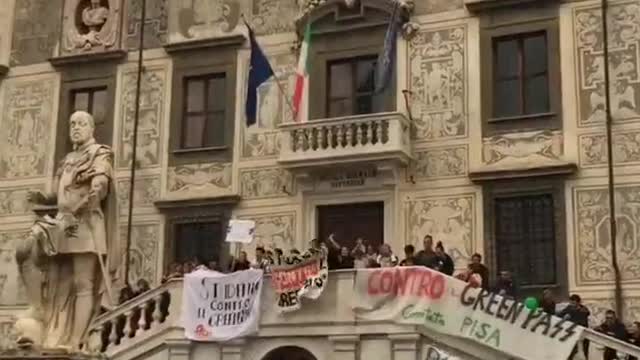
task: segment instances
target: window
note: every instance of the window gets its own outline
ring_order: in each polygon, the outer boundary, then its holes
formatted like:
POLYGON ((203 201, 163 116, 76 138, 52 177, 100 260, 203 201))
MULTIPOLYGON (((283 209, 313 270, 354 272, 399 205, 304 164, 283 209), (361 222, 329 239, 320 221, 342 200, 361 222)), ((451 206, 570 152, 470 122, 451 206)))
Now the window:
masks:
POLYGON ((516 197, 501 197, 495 199, 495 236, 498 271, 507 270, 512 272, 520 285, 551 285, 556 284, 556 248, 554 218, 554 203, 552 194, 516 197))
POLYGON ((327 117, 335 117, 374 113, 382 111, 384 101, 380 101, 379 95, 374 94, 375 84, 376 57, 363 57, 344 59, 333 61, 327 63, 327 117))
POLYGON ((514 117, 546 113, 550 111, 549 87, 547 49, 547 35, 546 31, 494 38, 493 43, 494 70, 493 75, 494 96, 493 117, 497 118, 514 117))
POLYGON ((220 261, 222 228, 220 222, 199 222, 197 223, 181 223, 175 224, 174 251, 174 261, 181 263, 196 259, 207 263, 211 261, 220 261))
POLYGON ((183 95, 184 93, 181 133, 181 149, 196 149, 220 147, 225 147, 226 89, 226 83, 225 74, 211 74, 208 75, 184 78, 183 95))

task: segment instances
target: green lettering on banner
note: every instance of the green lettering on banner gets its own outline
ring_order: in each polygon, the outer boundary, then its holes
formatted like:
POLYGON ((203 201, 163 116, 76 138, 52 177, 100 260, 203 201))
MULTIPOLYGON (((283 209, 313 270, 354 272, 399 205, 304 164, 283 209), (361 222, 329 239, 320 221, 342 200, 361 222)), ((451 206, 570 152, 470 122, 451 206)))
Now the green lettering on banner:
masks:
POLYGON ((408 320, 417 320, 426 325, 431 324, 443 327, 445 326, 445 321, 443 315, 439 312, 433 311, 429 308, 423 309, 415 309, 415 305, 407 305, 402 311, 402 315, 403 319, 408 320))
POLYGON ((460 332, 464 337, 473 338, 490 346, 493 346, 498 349, 500 345, 500 329, 490 324, 473 319, 467 316, 463 321, 460 328, 460 332))

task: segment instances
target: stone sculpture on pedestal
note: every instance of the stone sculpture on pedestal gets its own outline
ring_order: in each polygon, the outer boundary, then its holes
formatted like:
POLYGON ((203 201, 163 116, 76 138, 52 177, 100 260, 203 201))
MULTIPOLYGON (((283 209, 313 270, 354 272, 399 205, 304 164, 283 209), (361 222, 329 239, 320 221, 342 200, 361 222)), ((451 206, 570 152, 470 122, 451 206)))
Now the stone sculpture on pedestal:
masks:
POLYGON ((57 214, 55 218, 47 216, 36 220, 26 241, 19 245, 16 256, 20 274, 26 288, 30 309, 16 323, 20 346, 47 349, 64 349, 70 351, 80 351, 90 322, 102 309, 109 308, 115 303, 114 287, 118 269, 123 257, 119 250, 112 224, 116 196, 113 184, 113 153, 110 147, 96 143, 94 136, 95 125, 92 115, 83 111, 77 111, 71 115, 69 122, 70 136, 74 150, 66 155, 59 167, 54 180, 52 193, 33 192, 29 193, 29 200, 36 204, 57 205, 57 214))

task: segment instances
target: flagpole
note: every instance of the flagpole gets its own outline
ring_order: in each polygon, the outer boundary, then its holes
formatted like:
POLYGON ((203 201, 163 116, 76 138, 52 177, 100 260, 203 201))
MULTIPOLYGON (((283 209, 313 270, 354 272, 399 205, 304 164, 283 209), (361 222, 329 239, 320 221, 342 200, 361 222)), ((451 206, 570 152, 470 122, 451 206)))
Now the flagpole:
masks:
POLYGON ((608 178, 609 214, 611 253, 611 257, 614 279, 614 301, 617 315, 620 320, 623 318, 621 277, 617 255, 617 227, 615 203, 614 163, 612 144, 612 122, 609 73, 608 26, 607 22, 608 4, 607 0, 601 0, 602 33, 603 39, 603 53, 605 109, 605 117, 606 135, 608 178))
POLYGON ((135 97, 135 104, 133 124, 132 145, 130 176, 129 197, 127 227, 127 232, 125 252, 124 276, 125 284, 129 286, 129 275, 130 265, 129 267, 132 229, 132 218, 134 198, 134 193, 137 159, 137 145, 139 118, 142 74, 143 70, 144 31, 146 18, 146 0, 141 0, 141 20, 139 41, 138 48, 138 56, 137 79, 135 97))
MULTIPOLYGON (((292 114, 294 113, 294 109, 292 104, 288 96, 288 95, 280 82, 277 75, 275 71, 273 71, 273 74, 275 82, 281 94, 284 98, 288 107, 292 114)), ((243 12, 240 16, 248 30, 252 31, 250 28, 248 23, 244 15, 244 13, 243 12)), ((257 38, 256 41, 257 43, 257 38)))

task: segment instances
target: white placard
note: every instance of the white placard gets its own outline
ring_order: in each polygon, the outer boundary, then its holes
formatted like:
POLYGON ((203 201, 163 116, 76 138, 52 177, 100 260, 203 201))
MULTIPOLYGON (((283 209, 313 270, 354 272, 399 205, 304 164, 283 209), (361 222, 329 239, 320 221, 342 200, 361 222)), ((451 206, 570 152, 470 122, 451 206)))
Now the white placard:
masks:
POLYGON ((241 220, 231 219, 229 223, 227 231, 226 242, 249 244, 253 242, 255 234, 255 221, 251 220, 241 220))
POLYGON ((185 335, 189 339, 197 341, 225 341, 257 332, 259 323, 260 299, 262 287, 263 273, 262 269, 253 269, 226 274, 208 270, 201 269, 185 275, 184 280, 182 319, 185 335))

